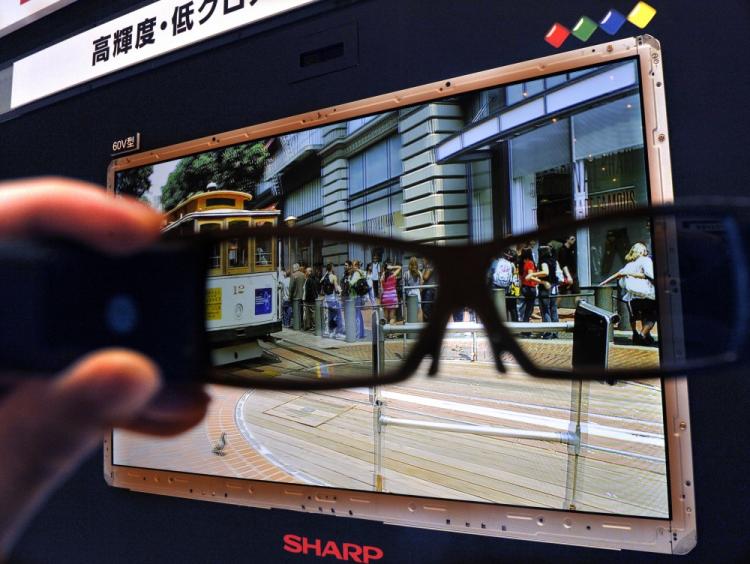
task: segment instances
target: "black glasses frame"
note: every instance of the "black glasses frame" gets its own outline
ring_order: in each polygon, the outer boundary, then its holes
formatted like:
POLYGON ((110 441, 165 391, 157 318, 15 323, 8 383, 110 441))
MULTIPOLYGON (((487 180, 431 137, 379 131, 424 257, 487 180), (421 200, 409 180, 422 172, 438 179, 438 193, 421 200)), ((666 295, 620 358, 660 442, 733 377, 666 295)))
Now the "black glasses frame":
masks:
MULTIPOLYGON (((664 218, 658 225, 661 232, 654 234, 657 254, 676 255, 676 249, 670 248, 669 220, 675 216, 695 215, 724 221, 732 219, 747 223, 750 218, 750 199, 705 198, 686 204, 636 208, 615 213, 602 212, 584 219, 559 222, 538 230, 500 238, 479 244, 440 246, 332 229, 280 226, 239 227, 226 230, 179 236, 206 245, 235 237, 285 237, 322 239, 328 242, 357 243, 373 247, 396 248, 430 260, 440 276, 440 287, 430 318, 396 371, 380 376, 373 374, 372 378, 312 379, 308 381, 252 380, 232 375, 221 369, 210 369, 208 381, 238 386, 268 389, 320 390, 396 383, 409 378, 429 355, 432 359, 428 374, 434 377, 440 365, 440 350, 448 321, 455 310, 467 307, 475 311, 483 324, 499 371, 506 372, 501 355, 509 353, 525 372, 533 377, 572 380, 621 380, 678 376, 729 368, 743 365, 741 354, 750 324, 750 298, 745 290, 750 286, 750 275, 744 265, 736 265, 737 327, 739 331, 731 350, 708 357, 684 362, 678 366, 646 367, 640 370, 581 368, 566 370, 539 366, 525 353, 498 313, 486 284, 486 268, 508 247, 530 240, 540 240, 564 231, 573 232, 580 228, 600 225, 615 220, 664 218)), ((679 274, 676 270, 676 256, 672 256, 671 264, 665 260, 666 268, 657 269, 655 284, 658 300, 678 291, 679 274)), ((744 248, 739 233, 728 233, 738 248, 744 248)))

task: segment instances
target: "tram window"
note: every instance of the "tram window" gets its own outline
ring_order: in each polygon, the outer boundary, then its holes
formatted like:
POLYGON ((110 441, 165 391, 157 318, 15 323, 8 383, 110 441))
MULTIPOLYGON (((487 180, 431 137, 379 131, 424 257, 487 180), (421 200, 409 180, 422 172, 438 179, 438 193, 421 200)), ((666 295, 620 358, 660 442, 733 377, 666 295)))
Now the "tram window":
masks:
MULTIPOLYGON (((229 268, 247 268, 249 265, 249 239, 246 237, 240 237, 227 240, 227 259, 229 268)), ((248 221, 231 221, 227 224, 229 228, 244 227, 248 225, 248 221)))
MULTIPOLYGON (((221 271, 221 242, 216 242, 212 244, 209 256, 209 269, 212 271, 221 271)), ((202 233, 221 229, 221 225, 218 223, 204 223, 199 226, 199 231, 202 233)))
MULTIPOLYGON (((273 265, 273 238, 269 236, 270 237, 255 237, 255 251, 254 253, 255 267, 261 269, 264 267, 271 268, 273 265)), ((271 222, 257 222, 255 226, 266 225, 273 225, 271 222)))
POLYGON ((256 265, 261 266, 267 266, 271 264, 271 242, 270 237, 266 239, 258 239, 256 243, 256 250, 255 255, 256 265))

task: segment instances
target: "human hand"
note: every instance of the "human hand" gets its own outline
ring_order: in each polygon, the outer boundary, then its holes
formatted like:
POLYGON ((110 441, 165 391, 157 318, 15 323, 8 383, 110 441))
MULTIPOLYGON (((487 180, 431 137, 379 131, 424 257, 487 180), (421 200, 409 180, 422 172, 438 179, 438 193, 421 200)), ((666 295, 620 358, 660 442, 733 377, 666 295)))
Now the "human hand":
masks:
MULTIPOLYGON (((8 554, 14 541, 38 508, 50 494, 100 442, 106 429, 115 426, 156 435, 172 435, 190 428, 202 419, 209 399, 201 389, 162 390, 158 367, 145 356, 130 350, 109 349, 91 353, 53 379, 24 379, 0 396, 0 560, 8 554)), ((114 254, 131 252, 148 244, 158 237, 162 216, 146 206, 129 199, 111 197, 102 189, 82 182, 51 178, 0 183, 0 208, 3 212, 0 228, 0 237, 47 235, 73 238, 114 254)))

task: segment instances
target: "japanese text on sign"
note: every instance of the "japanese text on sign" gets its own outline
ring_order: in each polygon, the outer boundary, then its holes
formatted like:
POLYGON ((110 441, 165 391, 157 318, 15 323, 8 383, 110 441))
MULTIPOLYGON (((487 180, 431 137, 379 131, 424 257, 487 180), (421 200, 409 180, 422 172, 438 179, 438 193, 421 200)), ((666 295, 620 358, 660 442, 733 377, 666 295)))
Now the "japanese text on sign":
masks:
POLYGON ((207 290, 206 301, 206 321, 220 321, 222 318, 222 290, 220 286, 215 288, 210 288, 207 290))
POLYGON ((219 35, 317 1, 313 0, 156 0, 128 13, 16 61, 12 68, 11 109, 15 108, 83 83, 181 49, 219 35))
MULTIPOLYGON (((147 17, 135 25, 135 37, 133 24, 114 31, 110 34, 103 35, 93 41, 92 66, 109 60, 110 56, 115 57, 125 55, 133 48, 140 49, 156 43, 157 17, 147 17)), ((221 0, 224 9, 217 11, 220 0, 198 0, 201 4, 196 13, 196 0, 191 1, 175 6, 171 18, 171 36, 192 31, 195 25, 205 25, 215 14, 227 15, 245 8, 254 6, 259 0, 221 0)), ((165 20, 160 23, 159 27, 161 31, 168 32, 170 23, 165 20)))

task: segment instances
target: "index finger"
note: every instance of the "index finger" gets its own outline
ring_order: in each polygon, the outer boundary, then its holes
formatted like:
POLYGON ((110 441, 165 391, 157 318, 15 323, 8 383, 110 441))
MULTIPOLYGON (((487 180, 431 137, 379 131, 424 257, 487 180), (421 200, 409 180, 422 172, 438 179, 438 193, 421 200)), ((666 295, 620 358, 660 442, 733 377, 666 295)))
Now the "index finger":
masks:
POLYGON ((133 199, 127 198, 114 198, 102 188, 82 181, 51 177, 45 177, 0 183, 0 208, 2 215, 0 222, 0 237, 39 235, 59 235, 69 237, 109 252, 126 252, 142 247, 157 238, 162 220, 161 215, 151 208, 133 199))

